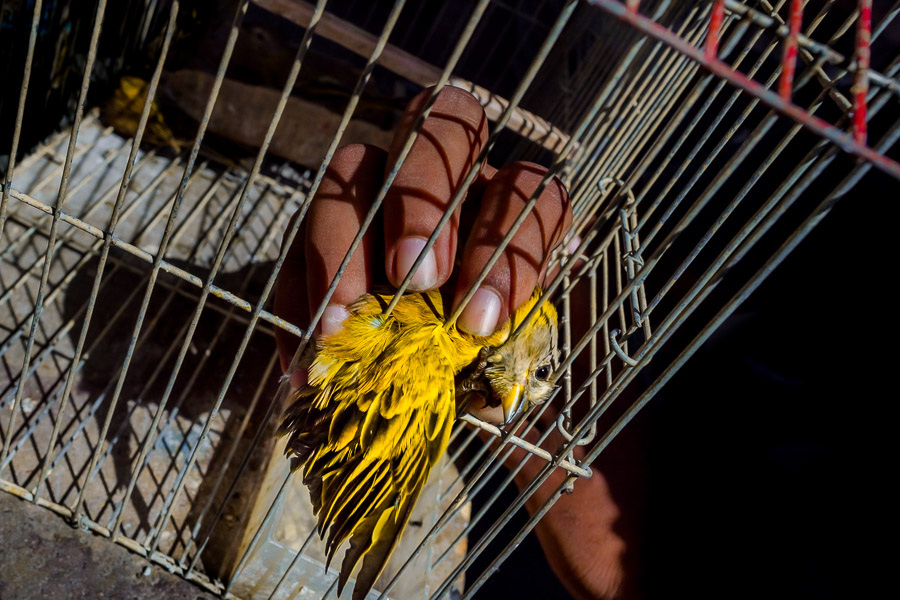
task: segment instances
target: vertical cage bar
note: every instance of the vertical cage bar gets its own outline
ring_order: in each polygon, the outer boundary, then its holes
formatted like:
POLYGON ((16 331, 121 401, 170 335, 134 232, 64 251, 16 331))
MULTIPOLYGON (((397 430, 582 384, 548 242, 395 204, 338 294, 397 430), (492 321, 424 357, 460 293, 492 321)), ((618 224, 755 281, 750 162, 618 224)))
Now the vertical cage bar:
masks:
MULTIPOLYGON (((155 191, 165 178, 166 170, 164 170, 157 175, 131 203, 122 213, 123 217, 141 205, 143 200, 155 191)), ((125 305, 129 303, 131 298, 135 292, 132 292, 122 305, 112 317, 106 316, 108 319, 107 324, 88 348, 88 355, 95 348, 98 342, 102 340, 111 325, 118 317, 124 309, 125 305)), ((55 456, 51 456, 51 460, 48 467, 44 468, 44 478, 53 467, 59 459, 61 455, 65 454, 65 446, 55 456)), ((77 359, 79 355, 75 355, 73 362, 78 363, 74 368, 76 372, 84 365, 84 360, 79 361, 74 359, 77 359)), ((91 254, 99 249, 103 242, 98 240, 91 249, 91 254)), ((85 303, 76 314, 79 315, 84 314, 88 307, 88 302, 85 303)), ((110 273, 113 274, 120 268, 119 265, 114 265, 110 273)), ((33 492, 36 496, 40 488, 38 485, 33 492)), ((52 452, 54 446, 48 446, 48 452, 52 452)), ((177 157, 172 164, 177 164, 179 160, 177 157)), ((72 270, 73 276, 77 269, 72 270)), ((86 424, 83 420, 81 427, 86 424)), ((34 501, 40 502, 39 498, 34 501)), ((146 155, 142 161, 146 159, 146 155)))
MULTIPOLYGON (((178 339, 184 338, 181 351, 176 359, 168 382, 163 395, 159 401, 150 426, 138 452, 125 493, 115 508, 113 515, 109 522, 108 528, 115 535, 122 512, 136 486, 138 477, 149 461, 149 452, 156 440, 156 434, 165 408, 171 395, 179 368, 184 359, 194 331, 198 325, 203 304, 198 300, 196 310, 175 334, 152 374, 142 385, 146 391, 160 373, 174 351, 178 339)), ((224 204, 207 231, 210 238, 220 228, 231 208, 231 221, 229 228, 233 226, 235 217, 239 214, 245 195, 241 192, 247 188, 239 186, 229 201, 224 204)), ((228 246, 227 233, 219 243, 219 249, 213 261, 203 289, 208 292, 209 283, 215 275, 228 246)), ((208 432, 204 432, 200 438, 205 438, 208 432)))
MULTIPOLYGON (((571 475, 566 478, 542 505, 531 517, 504 549, 475 580, 463 595, 462 600, 471 600, 485 582, 520 544, 537 524, 549 511, 559 499, 574 483, 579 478, 571 475)), ((437 594, 432 598, 440 598, 443 594, 437 594)))
POLYGON ((872 0, 859 0, 859 10, 856 41, 856 62, 854 82, 852 88, 854 106, 853 127, 853 136, 855 141, 860 144, 865 144, 867 136, 867 106, 866 101, 869 83, 868 71, 870 64, 870 47, 872 0))
POLYGON ((7 217, 8 204, 20 138, 33 61, 34 54, 42 7, 42 0, 35 0, 24 65, 22 83, 20 88, 19 99, 14 127, 10 153, 0 200, 0 237, 1 239, 7 217))
MULTIPOLYGON (((233 442, 222 465, 230 465, 234 455, 258 403, 266 382, 270 381, 270 376, 277 361, 277 355, 273 354, 259 383, 238 430, 233 437, 233 442)), ((252 265, 241 285, 241 290, 246 290, 257 270, 258 264, 254 261, 271 246, 274 240, 275 232, 281 230, 280 226, 287 215, 281 212, 269 232, 253 252, 249 260, 252 265)), ((186 543, 179 562, 183 567, 185 558, 197 536, 204 516, 209 509, 225 475, 226 468, 222 467, 203 507, 197 517, 189 539, 186 543)), ((166 527, 166 522, 170 517, 171 507, 167 510, 166 505, 171 502, 173 496, 169 495, 144 546, 151 552, 156 551, 160 538, 153 540, 153 530, 158 537, 166 527)), ((195 383, 200 371, 210 355, 208 351, 195 369, 177 401, 175 406, 181 406, 195 383)), ((225 332, 224 326, 236 312, 232 306, 226 315, 225 321, 208 346, 210 350, 218 343, 220 338, 225 332)), ((176 490, 187 471, 186 462, 176 478, 176 485, 172 488, 176 490)), ((291 197, 295 199, 299 192, 295 192, 291 197)), ((260 201, 264 198, 260 195, 260 201)))
MULTIPOLYGON (((389 582, 378 598, 384 600, 399 578, 418 556, 424 546, 437 536, 452 514, 463 505, 468 493, 478 482, 488 469, 490 465, 504 449, 502 445, 496 449, 489 461, 483 463, 447 509, 439 518, 389 582)), ((589 126, 593 122, 608 99, 613 88, 623 76, 628 64, 637 54, 643 45, 641 40, 632 46, 621 62, 615 74, 601 90, 596 97, 592 106, 585 114, 575 131, 570 137, 570 143, 574 145, 576 140, 580 140, 589 126)), ((565 265, 560 273, 555 277, 554 282, 523 321, 523 326, 533 319, 540 307, 559 285, 565 275, 576 262, 572 261, 565 265)), ((583 240, 574 254, 579 255, 595 237, 596 232, 591 231, 583 240)), ((558 160, 563 161, 570 150, 564 148, 558 160)), ((503 439, 507 440, 515 429, 513 425, 503 439)), ((548 400, 542 409, 550 405, 548 400)), ((557 370, 557 376, 563 371, 557 370)))
POLYGON ((785 43, 782 61, 782 67, 781 78, 779 82, 779 95, 786 101, 790 101, 792 93, 793 83, 796 65, 798 45, 798 37, 802 22, 803 8, 804 0, 791 0, 789 19, 789 34, 785 43))
POLYGON ((131 183, 138 152, 149 119, 149 115, 174 32, 179 8, 179 0, 173 0, 168 23, 159 58, 148 87, 145 103, 140 116, 138 125, 109 222, 106 235, 104 239, 97 268, 82 327, 77 343, 70 370, 67 375, 57 410, 57 419, 51 434, 38 482, 34 490, 35 502, 46 478, 49 473, 52 451, 55 446, 62 421, 61 416, 65 410, 75 378, 75 367, 78 363, 83 350, 99 291, 113 235, 119 220, 119 213, 131 183))
POLYGON ((715 60, 717 56, 720 31, 724 15, 724 0, 715 0, 710 16, 709 27, 705 47, 705 55, 708 60, 715 60))
MULTIPOLYGON (((237 7, 214 82, 184 171, 171 208, 157 253, 153 261, 150 276, 145 293, 132 333, 131 338, 111 401, 98 439, 104 439, 108 430, 117 404, 120 397, 133 355, 149 305, 162 262, 172 236, 179 209, 184 197, 207 128, 238 37, 241 24, 248 8, 249 0, 242 0, 237 7)), ((73 512, 73 519, 79 519, 84 500, 85 491, 91 480, 93 468, 98 460, 102 451, 102 443, 99 442, 91 459, 91 465, 85 481, 80 490, 73 512)))
MULTIPOLYGON (((301 339, 292 359, 288 372, 293 373, 310 339, 351 259, 375 217, 388 188, 406 157, 440 90, 449 78, 451 66, 458 57, 454 53, 425 105, 419 119, 408 135, 405 145, 398 156, 395 164, 386 177, 378 194, 373 202, 335 275, 301 339)), ((309 193, 310 198, 315 197, 333 155, 337 150, 344 131, 359 101, 360 96, 370 77, 375 64, 383 51, 407 0, 395 0, 384 27, 358 79, 339 126, 329 145, 309 193)), ((299 222, 285 240, 283 255, 292 244, 299 222)), ((480 17, 487 5, 483 2, 474 10, 480 17)), ((273 273, 273 278, 281 268, 280 261, 273 273)))
MULTIPOLYGON (((396 0, 383 30, 360 76, 337 130, 334 135, 309 193, 310 197, 314 196, 324 176, 325 172, 355 109, 363 90, 371 75, 375 63, 383 50, 406 1, 396 0)), ((214 406, 204 425, 204 432, 208 429, 225 395, 256 325, 259 315, 284 261, 286 254, 294 240, 305 215, 306 203, 285 239, 277 261, 255 308, 235 358, 226 376, 214 406)), ((295 367, 304 346, 311 337, 311 332, 324 310, 324 305, 333 293, 341 273, 361 240, 363 234, 374 217, 376 207, 372 207, 359 233, 334 279, 328 294, 309 328, 303 334, 301 344, 292 360, 291 371, 295 367)), ((261 523, 226 587, 225 594, 230 589, 250 555, 271 514, 271 510, 261 523)), ((266 424, 278 404, 287 384, 283 383, 276 398, 271 404, 245 457, 242 469, 260 439, 266 424)), ((189 566, 189 571, 193 569, 212 531, 210 526, 206 538, 189 566)), ((192 448, 189 462, 195 460, 199 443, 192 448)), ((222 504, 216 518, 221 516, 222 504)), ((324 11, 324 0, 320 3, 324 11)))
MULTIPOLYGON (((248 176, 243 186, 215 255, 211 268, 196 304, 195 309, 163 394, 159 402, 148 434, 141 447, 138 459, 131 475, 121 508, 132 494, 144 465, 144 461, 154 444, 159 423, 174 387, 210 293, 210 287, 217 274, 234 234, 245 203, 258 175, 290 95, 293 89, 312 39, 313 32, 323 12, 325 0, 322 0, 314 13, 296 54, 275 110, 248 176)), ((174 499, 190 467, 181 471, 175 487, 164 503, 161 522, 166 522, 174 499)), ((155 549, 163 528, 159 528, 156 536, 149 538, 147 546, 151 551, 155 549)), ((117 511, 109 527, 115 533, 122 511, 117 511)), ((199 440, 205 438, 212 420, 210 416, 195 448, 199 447, 199 440)), ((192 464, 194 460, 189 460, 188 465, 192 464)))
MULTIPOLYGON (((60 215, 68 193, 68 184, 77 138, 83 115, 93 67, 96 58, 98 42, 107 0, 99 0, 95 15, 81 86, 61 180, 56 202, 54 206, 45 260, 32 318, 31 327, 24 355, 21 372, 23 375, 28 372, 35 337, 43 310, 45 289, 48 282, 60 219, 60 215)), ((4 463, 8 454, 16 415, 16 409, 21 401, 25 386, 25 376, 18 379, 16 395, 11 406, 7 429, 8 434, 5 439, 0 459, 0 464, 4 463)))
MULTIPOLYGON (((452 314, 446 321, 445 327, 452 327, 485 278, 536 204, 539 197, 555 175, 560 172, 575 144, 576 136, 571 136, 528 200, 511 226, 465 294, 452 314)), ((570 0, 560 13, 525 76, 510 100, 509 105, 495 127, 481 153, 486 157, 497 134, 501 131, 512 112, 530 85, 572 14, 578 2, 570 0)), ((400 287, 385 312, 388 313, 399 301, 414 273, 414 268, 423 260, 430 246, 434 244, 444 224, 448 221, 464 196, 466 189, 477 173, 481 160, 477 158, 464 183, 448 207, 434 232, 400 287)))
POLYGON ((765 89, 758 83, 735 71, 717 59, 710 59, 701 51, 687 43, 667 29, 639 14, 633 15, 629 13, 618 3, 612 0, 587 0, 592 4, 611 14, 649 36, 660 40, 692 58, 717 76, 750 93, 766 104, 800 123, 810 131, 833 142, 846 152, 863 158, 892 177, 900 180, 900 164, 888 157, 859 142, 854 138, 819 118, 811 116, 801 109, 783 100, 775 93, 765 89))
MULTIPOLYGON (((828 213, 837 201, 847 193, 873 166, 869 163, 863 162, 856 167, 812 212, 767 261, 729 301, 642 395, 636 400, 607 432, 584 459, 592 461, 603 451, 614 438, 696 351, 708 338, 758 287, 828 213)), ((896 124, 879 145, 880 151, 886 151, 895 144, 900 136, 900 128, 896 124)), ((695 306, 710 293, 713 286, 705 286, 700 295, 691 302, 691 306, 695 306)), ((729 265, 735 264, 749 248, 745 249, 726 263, 721 271, 727 271, 729 265)), ((778 214, 771 215, 762 229, 767 230, 778 214)), ((754 232, 750 245, 762 235, 763 232, 754 232)), ((830 149, 829 156, 834 157, 834 149, 830 149)), ((786 207, 779 212, 784 213, 786 207)), ((695 287, 701 287, 700 282, 695 287)))
MULTIPOLYGON (((272 518, 277 511, 276 508, 281 505, 288 489, 288 483, 293 475, 289 470, 282 480, 274 499, 270 505, 264 517, 251 540, 250 543, 238 562, 233 574, 229 579, 223 591, 222 596, 227 597, 230 591, 254 551, 261 538, 262 532, 266 529, 272 518)), ((202 551, 201 547, 193 560, 190 568, 192 569, 202 551)))
MULTIPOLYGON (((596 184, 597 180, 606 175, 610 157, 621 160, 625 158, 614 151, 627 132, 634 136, 637 124, 645 121, 638 117, 651 94, 656 102, 661 95, 674 92, 679 85, 667 85, 670 78, 685 69, 696 70, 696 66, 684 57, 657 41, 650 50, 647 56, 643 57, 626 88, 620 93, 615 108, 609 111, 606 123, 589 133, 585 139, 590 140, 584 160, 580 161, 577 177, 572 178, 573 196, 579 197, 596 184), (649 95, 644 93, 648 86, 653 90, 649 95), (657 75, 662 68, 662 74, 657 75)), ((683 22, 676 33, 682 35, 698 12, 698 7, 692 7, 689 13, 679 19, 683 22)), ((702 29, 696 28, 691 41, 699 43, 705 33, 702 29)), ((681 82, 686 83, 689 78, 683 78, 681 82)))

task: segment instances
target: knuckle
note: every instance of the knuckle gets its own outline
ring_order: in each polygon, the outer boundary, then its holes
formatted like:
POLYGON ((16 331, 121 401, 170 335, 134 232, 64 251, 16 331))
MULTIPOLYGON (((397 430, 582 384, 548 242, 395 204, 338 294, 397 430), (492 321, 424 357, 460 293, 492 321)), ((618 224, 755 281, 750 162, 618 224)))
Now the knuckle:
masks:
POLYGON ((442 89, 438 96, 435 107, 439 109, 449 108, 459 112, 461 116, 476 116, 479 123, 485 115, 482 106, 475 96, 463 89, 452 85, 446 85, 442 89))
POLYGON ((326 179, 333 179, 344 181, 354 178, 361 172, 369 172, 369 165, 373 170, 377 167, 378 161, 383 162, 384 158, 384 151, 377 147, 365 144, 355 143, 340 147, 334 154, 329 164, 326 174, 326 179))
MULTIPOLYGON (((470 139, 470 144, 478 145, 486 140, 488 132, 488 122, 483 108, 478 99, 466 90, 450 85, 445 85, 439 92, 433 106, 429 117, 424 127, 426 130, 436 127, 440 128, 442 123, 453 123, 464 126, 463 130, 470 139)), ((433 86, 424 90, 414 97, 407 106, 406 113, 407 118, 419 113, 434 90, 433 86)))
POLYGON ((494 179, 508 184, 512 184, 522 189, 532 191, 537 187, 548 170, 541 165, 526 161, 516 161, 506 165, 495 175, 494 179))
MULTIPOLYGON (((508 164, 493 177, 506 184, 514 186, 520 193, 529 195, 535 191, 545 177, 548 171, 546 167, 535 163, 524 161, 519 161, 508 164)), ((538 208, 555 208, 561 213, 571 210, 568 192, 559 177, 553 176, 542 191, 538 203, 538 208)))
MULTIPOLYGON (((529 220, 542 230, 541 237, 549 247, 543 249, 548 250, 559 243, 569 228, 572 220, 572 210, 568 192, 560 179, 554 175, 542 190, 529 220)), ((523 205, 527 202, 546 176, 548 169, 538 164, 522 161, 511 163, 499 171, 492 181, 496 181, 508 191, 502 196, 502 200, 509 203, 518 202, 523 205)))
MULTIPOLYGON (((475 125, 486 125, 486 118, 482 105, 474 95, 463 89, 449 84, 444 86, 438 94, 432 109, 432 114, 440 114, 445 113, 471 121, 475 125)), ((417 113, 422 110, 426 102, 433 92, 435 86, 428 86, 411 99, 406 108, 407 113, 417 113)))

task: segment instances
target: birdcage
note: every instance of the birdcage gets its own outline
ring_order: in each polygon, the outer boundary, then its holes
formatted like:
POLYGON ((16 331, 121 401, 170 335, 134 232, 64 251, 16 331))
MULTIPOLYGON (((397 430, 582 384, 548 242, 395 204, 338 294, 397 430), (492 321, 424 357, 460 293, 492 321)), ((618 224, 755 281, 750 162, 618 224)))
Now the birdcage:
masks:
MULTIPOLYGON (((591 473, 591 464, 714 332, 847 193, 878 171, 898 180, 900 57, 889 33, 899 25, 897 3, 784 0, 589 0, 528 1, 472 0, 460 3, 246 0, 208 6, 183 0, 77 4, 37 0, 3 3, 1 43, 8 57, 2 108, 6 162, 1 221, 2 336, 0 488, 121 546, 221 597, 256 598, 334 597, 337 572, 326 568, 304 488, 291 478, 274 434, 280 412, 274 330, 285 329, 308 343, 325 301, 311 324, 290 323, 272 311, 271 293, 286 253, 336 149, 353 139, 386 145, 398 109, 423 87, 453 85, 470 91, 483 105, 492 127, 482 157, 541 161, 567 184, 574 211, 573 233, 554 260, 559 267, 544 296, 561 308, 561 361, 555 398, 526 415, 524 429, 503 429, 464 414, 454 427, 450 455, 433 474, 402 543, 370 597, 473 597, 563 495, 591 473), (140 102, 130 124, 110 122, 103 107, 124 74, 141 73, 148 99, 169 94, 194 129, 193 138, 177 140, 156 127, 156 104, 140 102), (207 28, 193 61, 171 54, 197 21, 207 28), (564 443, 549 448, 528 431, 551 418, 564 443), (253 44, 281 43, 266 68, 250 69, 253 44), (525 514, 527 500, 553 476, 560 481, 540 507, 525 514), (538 478, 516 490, 513 475, 527 460, 540 465, 538 478), (526 453, 507 473, 513 450, 526 453)), ((476 175, 474 168, 447 210, 444 225, 476 175)), ((367 223, 376 215, 396 166, 373 204, 367 223)), ((402 165, 418 128, 403 144, 402 165)))

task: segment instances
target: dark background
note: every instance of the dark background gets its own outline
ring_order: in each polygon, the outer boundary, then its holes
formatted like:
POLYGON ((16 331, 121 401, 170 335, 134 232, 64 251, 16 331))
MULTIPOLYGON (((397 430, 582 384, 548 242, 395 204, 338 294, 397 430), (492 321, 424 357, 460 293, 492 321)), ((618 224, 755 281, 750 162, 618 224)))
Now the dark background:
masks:
MULTIPOLYGON (((897 186, 889 177, 874 173, 835 209, 689 361, 609 447, 593 466, 605 475, 623 515, 615 530, 627 540, 625 598, 701 597, 706 598, 859 598, 888 588, 882 555, 894 492, 889 492, 896 451, 892 449, 895 355, 888 342, 897 334, 896 321, 884 299, 894 268, 887 258, 893 254, 898 207, 885 192, 897 186)), ((567 593, 554 579, 533 534, 483 587, 478 597, 567 598, 567 593)), ((488 549, 471 571, 478 574, 486 568, 493 553, 488 549)), ((515 530, 526 522, 522 514, 509 528, 515 530)))

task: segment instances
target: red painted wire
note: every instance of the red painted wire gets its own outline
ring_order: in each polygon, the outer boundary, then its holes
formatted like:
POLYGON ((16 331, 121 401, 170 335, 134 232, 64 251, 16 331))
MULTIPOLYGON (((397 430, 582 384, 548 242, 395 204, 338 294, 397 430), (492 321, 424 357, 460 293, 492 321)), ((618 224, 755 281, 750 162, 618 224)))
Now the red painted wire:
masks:
POLYGON ((724 0, 716 0, 711 13, 709 29, 706 41, 705 52, 707 59, 716 59, 720 32, 724 14, 724 0))
POLYGON ((789 20, 789 35, 785 44, 782 62, 782 71, 779 83, 779 94, 785 101, 790 101, 795 73, 798 48, 798 38, 802 22, 803 6, 803 0, 791 0, 789 20))
POLYGON ((716 58, 708 58, 703 51, 660 24, 642 15, 627 11, 626 6, 618 0, 588 0, 589 3, 598 7, 647 35, 662 42, 706 68, 714 75, 727 81, 757 98, 767 105, 777 110, 814 133, 837 144, 840 148, 867 161, 880 170, 900 180, 900 163, 858 141, 852 136, 793 104, 785 101, 776 93, 767 89, 761 84, 749 78, 716 58))
POLYGON ((859 16, 857 26, 855 81, 851 89, 854 101, 853 134, 855 141, 865 145, 867 136, 867 109, 866 98, 868 91, 868 71, 870 63, 871 18, 872 0, 859 0, 859 16))

